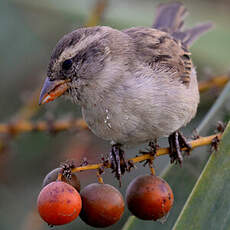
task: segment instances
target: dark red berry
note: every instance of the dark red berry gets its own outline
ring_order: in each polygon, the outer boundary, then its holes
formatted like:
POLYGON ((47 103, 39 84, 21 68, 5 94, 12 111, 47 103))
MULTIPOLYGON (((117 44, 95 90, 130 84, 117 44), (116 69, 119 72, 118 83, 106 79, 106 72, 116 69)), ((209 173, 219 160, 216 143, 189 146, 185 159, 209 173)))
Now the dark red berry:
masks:
POLYGON ((141 219, 146 220, 156 220, 161 218, 167 214, 171 208, 173 204, 174 198, 173 193, 168 183, 161 178, 156 176, 150 175, 143 175, 145 176, 140 176, 134 179, 130 184, 127 189, 126 194, 126 201, 129 209, 132 214, 141 219))
MULTIPOLYGON (((58 176, 58 175, 62 170, 62 168, 57 168, 53 170, 48 173, 44 179, 42 185, 42 187, 44 187, 48 184, 57 180, 58 176)), ((80 190, 80 182, 78 178, 75 174, 72 174, 71 177, 71 179, 67 179, 66 177, 62 176, 61 179, 62 181, 67 183, 71 185, 79 192, 80 190)))
POLYGON ((122 196, 120 192, 115 188, 108 184, 104 184, 94 183, 87 186, 81 191, 82 205, 82 210, 80 214, 81 219, 87 224, 94 227, 107 227, 117 222, 121 217, 124 211, 124 201, 122 196))

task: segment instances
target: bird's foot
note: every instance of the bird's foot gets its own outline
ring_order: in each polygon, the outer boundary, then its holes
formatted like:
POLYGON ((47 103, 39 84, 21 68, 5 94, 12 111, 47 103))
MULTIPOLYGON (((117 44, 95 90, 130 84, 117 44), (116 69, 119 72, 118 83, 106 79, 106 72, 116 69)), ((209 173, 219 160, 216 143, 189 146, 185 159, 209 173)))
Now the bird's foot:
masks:
POLYGON ((150 141, 148 144, 147 148, 144 150, 142 150, 138 153, 143 154, 152 154, 154 156, 156 155, 157 151, 160 147, 157 142, 157 139, 153 139, 155 140, 150 141))
POLYGON ((125 160, 124 156, 124 152, 121 148, 121 145, 119 144, 114 144, 116 145, 112 145, 112 148, 110 154, 111 167, 115 173, 115 177, 119 180, 120 186, 121 184, 121 175, 125 173, 125 172, 128 168, 128 166, 125 160))
POLYGON ((181 166, 183 159, 183 158, 182 154, 181 149, 185 147, 189 150, 191 149, 191 145, 188 143, 186 139, 183 135, 183 134, 178 131, 176 131, 170 135, 168 139, 169 141, 170 154, 171 163, 173 163, 175 162, 180 164, 181 166))
POLYGON ((149 142, 148 146, 150 147, 150 152, 154 157, 156 155, 157 151, 159 148, 159 146, 157 142, 157 141, 156 137, 154 140, 149 142))

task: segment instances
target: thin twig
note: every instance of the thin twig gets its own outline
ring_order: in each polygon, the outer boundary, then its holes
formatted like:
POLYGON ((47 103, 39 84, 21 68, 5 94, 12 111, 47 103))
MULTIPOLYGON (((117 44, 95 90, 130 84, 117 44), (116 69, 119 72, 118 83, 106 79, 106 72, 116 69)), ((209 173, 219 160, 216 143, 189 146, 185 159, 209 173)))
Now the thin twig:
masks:
POLYGON ((8 124, 0 123, 0 134, 9 134, 13 135, 23 133, 25 132, 40 131, 40 132, 45 131, 57 132, 75 129, 78 130, 84 130, 88 129, 88 127, 84 120, 80 119, 72 120, 68 120, 64 119, 66 120, 61 120, 50 122, 52 121, 40 121, 36 122, 26 121, 22 121, 8 124))
POLYGON ((86 23, 85 24, 86 27, 90 27, 98 25, 101 20, 103 16, 108 3, 108 1, 106 0, 97 0, 97 2, 96 2, 94 7, 86 23))
POLYGON ((199 82, 199 89, 200 93, 207 91, 213 88, 220 88, 226 85, 229 80, 230 80, 230 76, 224 75, 219 75, 221 76, 217 76, 213 77, 210 79, 203 81, 199 82))
MULTIPOLYGON (((139 156, 126 160, 135 163, 140 162, 148 160, 154 160, 154 158, 164 155, 169 154, 169 148, 161 148, 157 150, 155 155, 153 157, 153 154, 149 153, 143 154, 139 156)), ((210 136, 205 137, 201 137, 195 140, 189 142, 189 145, 190 143, 192 149, 203 146, 212 144, 212 141, 216 138, 218 138, 220 140, 222 136, 222 133, 218 133, 210 136)), ((100 168, 103 166, 107 168, 111 168, 111 164, 109 162, 106 166, 102 163, 97 163, 99 164, 91 164, 84 166, 76 167, 72 169, 72 173, 74 173, 87 170, 95 170, 100 168)), ((184 151, 189 150, 186 148, 181 149, 184 151)))

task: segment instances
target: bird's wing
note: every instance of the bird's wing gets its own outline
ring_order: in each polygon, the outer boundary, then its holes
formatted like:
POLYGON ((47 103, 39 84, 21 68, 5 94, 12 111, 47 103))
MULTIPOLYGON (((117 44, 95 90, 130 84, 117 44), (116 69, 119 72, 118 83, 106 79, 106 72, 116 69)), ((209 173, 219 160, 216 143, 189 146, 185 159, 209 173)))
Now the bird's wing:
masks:
POLYGON ((184 24, 184 20, 187 14, 187 10, 184 6, 183 3, 177 2, 169 2, 171 3, 167 3, 159 4, 156 10, 156 16, 153 24, 152 27, 153 28, 170 33, 173 37, 181 41, 184 45, 188 47, 192 45, 194 41, 196 41, 200 36, 208 31, 213 27, 213 23, 209 22, 199 24, 189 29, 183 30, 182 29, 184 24))
POLYGON ((150 28, 138 27, 140 28, 133 28, 122 31, 129 35, 133 39, 133 43, 136 50, 137 58, 145 64, 149 65, 155 73, 161 71, 167 72, 172 75, 177 79, 187 86, 189 85, 190 81, 190 77, 192 66, 192 62, 190 57, 190 53, 187 49, 180 41, 175 39, 169 33, 161 31, 156 29, 150 28))

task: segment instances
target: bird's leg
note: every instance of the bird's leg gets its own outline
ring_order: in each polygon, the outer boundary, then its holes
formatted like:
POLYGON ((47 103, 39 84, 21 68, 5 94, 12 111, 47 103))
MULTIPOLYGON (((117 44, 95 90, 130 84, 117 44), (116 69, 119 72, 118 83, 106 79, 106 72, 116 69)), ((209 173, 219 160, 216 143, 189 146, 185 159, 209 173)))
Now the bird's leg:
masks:
POLYGON ((121 145, 119 144, 115 144, 111 146, 113 147, 112 148, 110 154, 110 158, 112 167, 115 173, 116 178, 121 182, 121 175, 124 174, 128 167, 124 157, 124 152, 121 148, 121 145))
POLYGON ((191 146, 184 135, 179 131, 178 130, 178 134, 180 146, 181 148, 185 147, 189 150, 191 150, 192 147, 191 146))
POLYGON ((153 139, 155 140, 149 142, 148 146, 150 147, 150 151, 153 156, 155 156, 156 153, 159 148, 159 146, 157 142, 157 138, 153 139))
POLYGON ((171 163, 175 162, 181 164, 182 164, 183 158, 181 150, 181 148, 185 147, 189 149, 190 151, 191 147, 190 144, 189 144, 184 136, 178 131, 176 131, 170 135, 168 139, 169 139, 170 153, 171 163))
POLYGON ((180 165, 181 164, 183 159, 180 148, 178 137, 178 133, 176 132, 174 132, 174 133, 170 135, 168 139, 169 139, 170 156, 171 162, 172 163, 176 161, 177 164, 177 161, 180 165))

